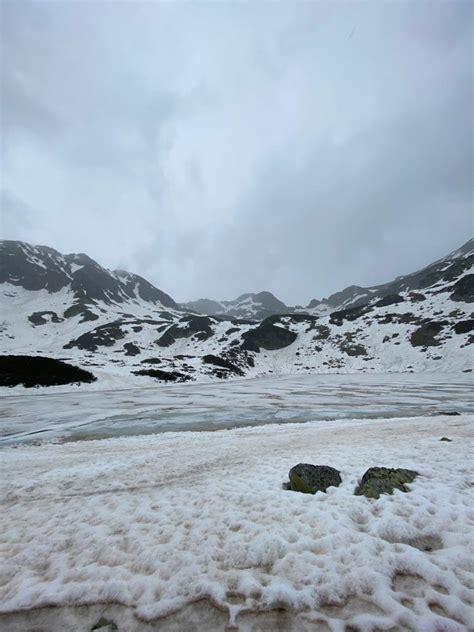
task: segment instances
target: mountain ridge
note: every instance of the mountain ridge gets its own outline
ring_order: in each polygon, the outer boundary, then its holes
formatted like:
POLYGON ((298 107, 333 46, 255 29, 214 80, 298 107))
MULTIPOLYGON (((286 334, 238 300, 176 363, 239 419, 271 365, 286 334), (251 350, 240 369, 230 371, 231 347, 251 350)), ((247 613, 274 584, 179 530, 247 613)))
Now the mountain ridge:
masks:
MULTIPOLYGON (((443 264, 453 259, 458 260, 464 256, 468 257, 474 250, 474 239, 471 238, 460 247, 452 251, 446 255, 412 273, 398 276, 394 280, 371 286, 365 286, 351 285, 322 299, 313 298, 306 307, 286 305, 269 292, 251 293, 244 294, 233 300, 228 301, 203 298, 193 301, 181 303, 182 309, 190 309, 199 313, 209 315, 223 315, 228 314, 244 318, 254 318, 259 320, 278 313, 307 313, 316 314, 331 310, 339 310, 362 304, 375 297, 382 299, 386 296, 408 289, 421 289, 431 282, 433 277, 426 279, 424 274, 427 270, 432 275, 437 274, 440 280, 444 271, 443 264), (263 304, 258 300, 259 295, 268 295, 281 305, 278 306, 263 304), (253 303, 246 309, 241 306, 242 300, 251 298, 253 303)), ((467 260, 466 265, 471 265, 467 260)))
POLYGON ((89 303, 96 300, 124 302, 128 299, 134 299, 137 295, 147 301, 154 303, 160 303, 165 306, 177 308, 175 301, 168 295, 154 286, 141 276, 125 271, 111 271, 103 267, 85 253, 77 253, 63 254, 52 248, 45 246, 34 246, 25 242, 9 240, 0 240, 0 283, 9 283, 20 286, 28 290, 37 290, 44 289, 52 293, 56 292, 70 285, 78 303, 89 303))
POLYGON ((68 361, 97 375, 99 385, 142 383, 147 380, 170 381, 228 379, 276 374, 303 373, 415 371, 472 371, 474 279, 474 239, 454 251, 414 273, 402 276, 389 283, 369 288, 350 286, 331 299, 335 305, 315 300, 309 309, 289 308, 269 292, 247 293, 226 304, 222 314, 207 315, 189 311, 143 278, 128 272, 107 270, 84 254, 63 255, 46 246, 34 247, 23 242, 0 242, 0 342, 4 353, 51 357, 68 361))

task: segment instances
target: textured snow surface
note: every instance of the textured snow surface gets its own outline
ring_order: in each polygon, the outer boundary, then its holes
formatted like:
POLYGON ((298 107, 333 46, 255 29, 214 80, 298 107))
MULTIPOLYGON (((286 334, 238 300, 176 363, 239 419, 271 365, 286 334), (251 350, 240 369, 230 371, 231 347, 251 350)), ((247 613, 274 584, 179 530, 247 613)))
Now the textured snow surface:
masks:
MULTIPOLYGON (((50 605, 119 604, 130 607, 142 622, 186 611, 191 619, 204 603, 208 626, 194 629, 223 630, 226 623, 242 630, 389 630, 444 631, 467 630, 473 625, 474 575, 472 531, 474 524, 471 429, 473 415, 320 422, 196 433, 177 433, 33 447, 3 448, 0 452, 0 474, 3 511, 0 516, 0 613, 50 605), (374 501, 352 495, 358 480, 371 465, 412 468, 421 472, 408 493, 397 492, 374 501), (311 496, 282 490, 289 468, 299 461, 331 465, 341 470, 342 486, 311 496), (260 611, 276 626, 251 627, 260 611), (277 620, 286 610, 294 623, 278 627, 277 620), (214 624, 218 612, 225 624, 214 624), (446 435, 452 442, 439 442, 446 435)), ((0 626, 17 631, 15 615, 3 615, 0 626)), ((48 631, 59 629, 60 616, 53 616, 48 631)), ((190 619, 181 626, 157 629, 192 629, 190 619)))

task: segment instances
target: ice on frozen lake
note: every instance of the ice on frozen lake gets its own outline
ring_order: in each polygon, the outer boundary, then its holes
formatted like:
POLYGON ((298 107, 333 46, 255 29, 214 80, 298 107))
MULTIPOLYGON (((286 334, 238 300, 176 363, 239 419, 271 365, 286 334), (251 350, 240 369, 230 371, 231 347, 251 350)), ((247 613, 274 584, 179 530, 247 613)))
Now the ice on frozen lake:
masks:
POLYGON ((104 390, 73 390, 62 387, 52 387, 50 391, 4 393, 0 400, 0 414, 4 420, 0 428, 0 445, 28 442, 103 438, 126 435, 149 434, 170 431, 214 430, 263 424, 359 418, 381 418, 424 415, 428 417, 444 412, 474 412, 473 378, 466 374, 438 374, 323 375, 291 376, 232 381, 221 383, 205 383, 104 390))

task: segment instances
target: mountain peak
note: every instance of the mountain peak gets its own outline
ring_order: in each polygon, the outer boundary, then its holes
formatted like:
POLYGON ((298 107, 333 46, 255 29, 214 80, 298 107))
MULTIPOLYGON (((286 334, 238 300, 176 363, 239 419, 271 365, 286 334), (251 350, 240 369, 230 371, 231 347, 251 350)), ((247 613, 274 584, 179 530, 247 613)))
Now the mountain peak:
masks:
POLYGON ((269 316, 293 311, 292 308, 288 308, 283 302, 278 299, 269 291, 261 291, 256 293, 246 293, 239 295, 236 299, 219 301, 208 299, 201 299, 182 304, 183 308, 192 310, 207 315, 215 315, 223 317, 260 320, 269 316))
POLYGON ((176 304, 172 298, 141 277, 130 273, 120 276, 103 267, 85 253, 72 253, 64 255, 49 247, 32 245, 25 242, 9 240, 0 240, 0 282, 22 287, 26 290, 32 291, 45 290, 50 293, 55 293, 69 286, 76 303, 88 304, 100 301, 106 304, 114 303, 124 303, 141 299, 146 302, 176 308, 176 304))

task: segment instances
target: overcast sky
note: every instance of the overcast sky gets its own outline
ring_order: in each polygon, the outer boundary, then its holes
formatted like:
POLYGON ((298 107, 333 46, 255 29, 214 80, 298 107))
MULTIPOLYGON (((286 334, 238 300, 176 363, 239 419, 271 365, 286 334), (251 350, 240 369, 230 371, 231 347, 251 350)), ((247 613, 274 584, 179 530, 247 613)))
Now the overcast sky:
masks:
POLYGON ((473 11, 471 2, 192 3, 2 1, 2 166, 1 237, 49 245, 63 252, 85 252, 105 266, 139 273, 180 301, 205 297, 230 300, 242 292, 269 290, 289 304, 305 304, 351 284, 370 285, 412 271, 451 251, 469 238, 473 231, 473 49, 473 11))

